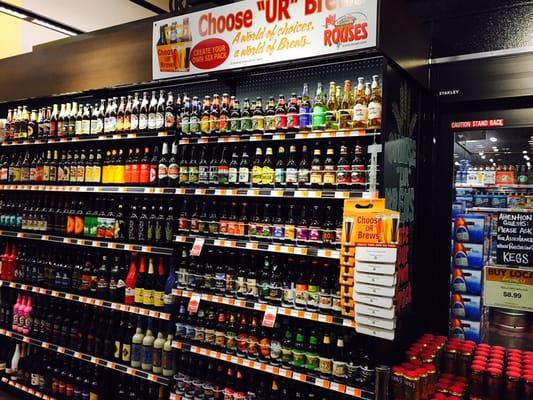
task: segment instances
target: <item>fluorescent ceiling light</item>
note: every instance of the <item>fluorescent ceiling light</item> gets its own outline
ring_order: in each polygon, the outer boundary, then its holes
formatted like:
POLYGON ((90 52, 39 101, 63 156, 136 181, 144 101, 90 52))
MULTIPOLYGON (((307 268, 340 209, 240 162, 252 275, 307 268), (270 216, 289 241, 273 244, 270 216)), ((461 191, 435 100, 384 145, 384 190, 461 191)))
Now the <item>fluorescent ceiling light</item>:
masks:
POLYGON ((11 9, 1 6, 0 7, 0 12, 10 15, 17 18, 24 19, 25 19, 29 17, 27 15, 11 9))
POLYGON ((495 159, 491 158, 489 160, 491 163, 495 161, 493 160, 495 159))
POLYGON ((44 27, 63 33, 70 36, 74 36, 78 34, 74 32, 66 29, 64 29, 58 26, 39 19, 37 18, 33 18, 32 17, 31 22, 44 27))
POLYGON ((485 155, 481 155, 481 159, 485 159, 487 157, 485 155))
POLYGON ((495 137, 491 137, 488 139, 492 142, 497 142, 498 139, 495 137))
POLYGON ((527 154, 527 150, 523 150, 522 154, 523 152, 523 154, 527 154))

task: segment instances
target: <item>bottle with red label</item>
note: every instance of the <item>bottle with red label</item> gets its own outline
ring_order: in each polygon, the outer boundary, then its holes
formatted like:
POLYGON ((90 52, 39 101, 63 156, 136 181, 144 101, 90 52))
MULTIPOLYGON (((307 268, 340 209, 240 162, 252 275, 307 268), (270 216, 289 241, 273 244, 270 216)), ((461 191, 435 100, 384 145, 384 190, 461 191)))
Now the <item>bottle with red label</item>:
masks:
POLYGON ((149 184, 150 182, 150 172, 151 168, 150 155, 150 151, 149 147, 145 147, 143 156, 140 160, 139 167, 139 183, 142 184, 149 184))

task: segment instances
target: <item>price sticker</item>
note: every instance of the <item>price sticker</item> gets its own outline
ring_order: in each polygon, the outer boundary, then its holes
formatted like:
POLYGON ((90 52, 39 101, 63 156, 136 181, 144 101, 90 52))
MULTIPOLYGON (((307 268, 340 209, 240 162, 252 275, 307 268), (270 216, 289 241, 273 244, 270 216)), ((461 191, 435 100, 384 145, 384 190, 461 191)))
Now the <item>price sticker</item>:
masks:
POLYGON ((187 310, 192 313, 196 313, 198 310, 201 299, 201 298, 200 294, 194 293, 196 294, 193 294, 189 302, 187 310))
POLYGON ((306 382, 306 375, 300 373, 294 372, 293 371, 292 378, 301 382, 306 382))
POLYGON ((362 396, 362 390, 358 388, 352 388, 354 387, 347 386, 346 389, 346 394, 359 398, 363 397, 362 396))
POLYGON ((195 238, 195 240, 192 247, 190 255, 193 256, 199 256, 201 253, 205 240, 204 238, 195 238))
POLYGON ((329 388, 330 384, 330 382, 326 380, 319 378, 315 378, 315 385, 319 386, 323 388, 329 388))
POLYGON ((278 307, 270 305, 268 305, 265 311, 263 316, 262 325, 266 327, 273 328, 273 327, 275 323, 278 311, 278 307))
POLYGON ((484 276, 484 305, 524 311, 533 311, 533 272, 527 268, 516 268, 494 267, 486 266, 484 276))

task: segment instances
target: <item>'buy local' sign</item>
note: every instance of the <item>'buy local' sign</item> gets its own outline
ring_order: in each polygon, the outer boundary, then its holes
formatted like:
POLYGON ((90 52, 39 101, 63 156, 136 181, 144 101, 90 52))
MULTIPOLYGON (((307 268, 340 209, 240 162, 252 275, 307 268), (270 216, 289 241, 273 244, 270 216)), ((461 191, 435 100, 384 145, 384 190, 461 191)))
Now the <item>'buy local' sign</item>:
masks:
POLYGON ((157 79, 251 66, 374 47, 376 43, 377 9, 377 0, 245 0, 229 5, 161 20, 154 23, 153 30, 153 78, 157 79))

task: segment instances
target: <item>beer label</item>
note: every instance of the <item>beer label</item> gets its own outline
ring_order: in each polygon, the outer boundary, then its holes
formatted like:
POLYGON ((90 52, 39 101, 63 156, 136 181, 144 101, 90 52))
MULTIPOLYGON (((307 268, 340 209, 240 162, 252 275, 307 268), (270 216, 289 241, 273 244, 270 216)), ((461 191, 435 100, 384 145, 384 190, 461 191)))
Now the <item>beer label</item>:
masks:
POLYGON ((214 165, 213 167, 213 165, 209 167, 209 182, 214 184, 218 184, 219 180, 218 171, 218 166, 214 165))
POLYGON ((190 132, 190 119, 189 115, 185 114, 183 114, 181 121, 181 131, 186 134, 189 134, 190 132))
POLYGON ((161 361, 161 365, 163 370, 172 371, 174 367, 173 358, 173 352, 172 350, 168 351, 163 350, 162 352, 161 361))
POLYGON ((236 338, 237 350, 241 353, 247 353, 248 347, 248 335, 245 333, 240 333, 236 338))
POLYGON ((168 174, 168 170, 167 165, 160 163, 158 166, 157 174, 159 179, 162 179, 167 178, 168 174))
POLYGON ((261 178, 261 182, 259 183, 266 184, 270 184, 274 182, 274 171, 272 168, 268 167, 263 167, 262 169, 261 178))
POLYGON ((131 346, 131 359, 132 365, 135 363, 139 363, 140 365, 141 361, 142 345, 140 344, 133 343, 131 346))
POLYGON ((173 128, 175 123, 175 118, 173 113, 171 112, 167 112, 165 113, 164 124, 165 128, 173 128))
POLYGON ((281 239, 285 238, 285 229, 284 225, 275 224, 277 225, 273 225, 272 230, 271 228, 272 237, 279 239, 281 239))
POLYGON ((156 127, 156 114, 154 113, 149 113, 148 116, 148 129, 155 129, 156 127))
POLYGON ((275 117, 275 129, 279 130, 286 129, 287 127, 287 115, 285 114, 276 114, 275 117))
POLYGON ((236 336, 235 332, 228 331, 227 333, 226 331, 226 348, 231 351, 234 351, 237 347, 237 343, 236 336))
POLYGON ((148 128, 148 117, 146 114, 142 114, 142 112, 139 116, 139 128, 140 130, 144 130, 148 128))
POLYGON ((382 107, 381 103, 375 102, 370 102, 368 106, 368 119, 371 120, 381 119, 382 113, 382 107))
POLYGON ((308 240, 310 241, 321 242, 322 240, 321 229, 318 227, 310 227, 308 230, 308 240))
POLYGON ((263 131, 265 127, 265 122, 264 117, 260 115, 255 115, 257 116, 252 116, 252 130, 256 130, 263 131))
POLYGON ((322 242, 326 244, 330 244, 335 242, 336 236, 335 238, 336 233, 335 230, 331 229, 324 229, 322 232, 322 242))
POLYGON ((222 165, 218 167, 218 183, 221 184, 228 184, 229 168, 230 167, 222 165))
POLYGON ((326 111, 324 107, 318 106, 320 107, 315 107, 312 114, 312 126, 315 127, 324 127, 326 123, 326 111))
POLYGON ((309 229, 305 226, 300 226, 296 227, 296 239, 298 240, 305 241, 309 240, 309 229))
POLYGON ((157 348, 159 349, 154 348, 152 352, 152 360, 151 360, 153 369, 154 368, 160 368, 162 365, 162 359, 163 353, 162 348, 157 348))
POLYGON ((220 132, 226 132, 228 129, 229 123, 229 119, 227 115, 220 115, 218 122, 218 128, 220 132))
POLYGON ((310 178, 309 174, 309 170, 306 168, 300 168, 297 175, 298 177, 298 183, 304 184, 309 183, 310 178))
POLYGON ((276 121, 275 116, 268 115, 264 117, 265 129, 268 130, 275 130, 276 128, 276 121))
POLYGON ((210 132, 210 128, 211 126, 210 121, 210 117, 208 116, 202 116, 200 122, 200 130, 205 133, 206 133, 210 132))
POLYGON ((253 166, 252 171, 252 184, 260 184, 262 183, 263 169, 262 167, 255 165, 257 166, 253 166))
POLYGON ((198 171, 198 182, 200 183, 207 184, 209 181, 209 167, 205 165, 200 165, 198 171))
POLYGON ((234 167, 230 167, 229 169, 228 178, 228 183, 232 183, 234 184, 238 182, 238 176, 239 178, 238 172, 238 168, 234 167))
POLYGON ((284 235, 285 239, 292 240, 296 239, 295 238, 295 231, 296 233, 295 227, 294 225, 286 224, 285 223, 284 230, 284 235))
POLYGON ((199 167, 197 166, 191 166, 188 168, 189 176, 189 183, 194 184, 198 182, 199 178, 199 167))
POLYGON ((191 133, 196 133, 200 131, 200 122, 198 117, 194 115, 193 114, 190 118, 190 129, 189 129, 191 133))
POLYGON ((351 178, 351 183, 358 184, 364 184, 366 180, 366 178, 365 174, 366 174, 364 165, 352 165, 351 178))
POLYGON ((243 131, 247 131, 251 130, 253 126, 251 117, 246 117, 246 116, 241 118, 241 128, 243 131))
POLYGON ((165 305, 164 298, 164 292, 162 291, 154 291, 153 294, 153 305, 160 308, 164 306, 165 305))
POLYGON ((249 183, 249 178, 250 180, 249 173, 249 168, 247 167, 240 167, 238 173, 238 177, 239 183, 249 183))
POLYGON ((152 346, 148 346, 142 345, 141 348, 141 363, 144 364, 151 365, 152 362, 153 348, 152 346))
POLYGON ((270 343, 270 355, 271 361, 279 360, 281 358, 282 354, 282 348, 281 343, 277 340, 271 340, 270 343))
POLYGON ((183 165, 179 168, 179 183, 187 183, 189 174, 188 171, 188 167, 183 165))
POLYGON ((297 284, 296 285, 294 293, 294 301, 296 306, 305 307, 306 303, 306 297, 307 285, 297 284))
POLYGON ((344 378, 346 375, 346 363, 343 361, 338 361, 334 360, 332 366, 332 375, 338 378, 344 378))
POLYGON ((170 163, 168 167, 167 174, 170 180, 173 181, 178 180, 179 168, 178 164, 174 163, 170 163))
POLYGON ((165 117, 163 113, 157 112, 155 116, 155 128, 158 129, 162 128, 164 125, 165 121, 165 117))
POLYGON ((303 350, 296 349, 292 349, 292 365, 297 368, 303 368, 305 364, 305 354, 303 350))
POLYGON ((131 114, 130 121, 130 129, 132 130, 136 130, 139 126, 139 119, 138 115, 134 114, 131 114))
POLYGON ((247 280, 246 278, 246 294, 251 297, 257 297, 258 295, 258 293, 257 280, 252 278, 253 279, 248 278, 247 280))
POLYGON ((330 184, 332 185, 336 183, 336 175, 335 166, 331 165, 326 165, 328 166, 324 166, 323 181, 324 184, 330 184))
POLYGON ((338 165, 337 168, 336 177, 337 184, 350 183, 351 179, 351 169, 350 165, 338 165))
POLYGON ((287 127, 290 128, 298 128, 300 124, 299 119, 299 114, 295 113, 287 113, 287 127))
POLYGON ((368 116, 368 109, 366 105, 361 103, 359 103, 354 106, 353 113, 353 121, 355 122, 362 123, 366 124, 366 123, 368 116))
POLYGON ((313 184, 322 184, 322 178, 323 180, 322 173, 322 167, 320 166, 316 166, 316 165, 311 167, 310 176, 310 183, 313 184))
POLYGON ((277 168, 275 169, 275 173, 274 180, 275 178, 275 183, 279 183, 281 184, 285 183, 285 169, 283 168, 277 168))
POLYGON ((306 303, 309 308, 315 309, 318 307, 319 299, 319 289, 320 289, 318 285, 309 285, 306 295, 306 303))
POLYGON ((241 123, 239 118, 231 118, 230 121, 230 130, 234 132, 240 131, 241 127, 241 123))
POLYGON ((306 358, 305 365, 306 369, 313 371, 319 369, 319 357, 317 353, 305 353, 305 360, 306 358))
POLYGON ((332 372, 332 359, 324 357, 319 357, 319 370, 322 375, 330 375, 332 372))

